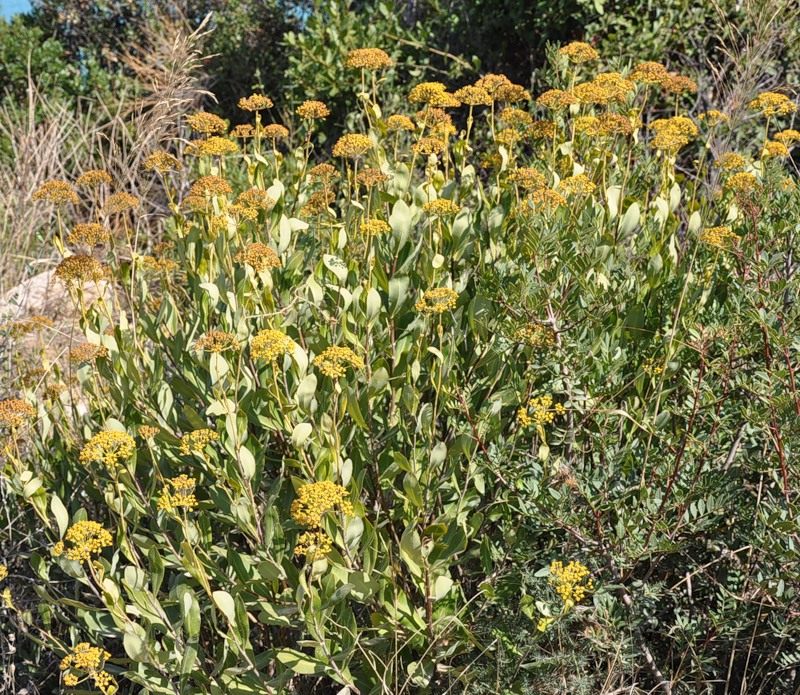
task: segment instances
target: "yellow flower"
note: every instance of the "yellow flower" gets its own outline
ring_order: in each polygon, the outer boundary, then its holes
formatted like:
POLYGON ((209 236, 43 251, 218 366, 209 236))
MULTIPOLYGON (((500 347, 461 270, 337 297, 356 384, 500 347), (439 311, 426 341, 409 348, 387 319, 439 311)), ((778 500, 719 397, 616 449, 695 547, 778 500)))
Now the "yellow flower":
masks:
POLYGON ((334 146, 333 151, 333 156, 351 159, 355 159, 361 156, 369 150, 372 146, 372 142, 369 137, 362 134, 348 134, 341 137, 334 146))
POLYGON ((533 120, 532 116, 527 112, 514 107, 505 107, 498 116, 510 126, 520 128, 529 126, 532 124, 533 120))
POLYGON ((755 99, 748 104, 749 108, 759 112, 763 115, 769 117, 787 115, 796 111, 798 107, 787 96, 779 93, 767 91, 762 93, 755 99))
POLYGON ((109 471, 113 471, 121 466, 123 461, 131 456, 135 450, 135 440, 125 432, 113 431, 103 431, 93 436, 84 446, 79 457, 82 464, 87 465, 91 463, 103 463, 109 471))
MULTIPOLYGON (((602 135, 628 135, 632 134, 634 125, 629 117, 620 114, 607 112, 601 115, 598 119, 599 133, 602 135)), ((638 127, 642 123, 637 123, 638 127)))
POLYGON ((387 130, 394 131, 406 130, 411 131, 415 130, 415 126, 412 120, 408 116, 396 114, 388 117, 386 123, 387 130))
POLYGON ((82 562, 91 560, 93 554, 100 554, 103 548, 112 546, 112 535, 98 523, 93 521, 78 521, 68 529, 65 535, 65 541, 72 545, 68 549, 63 541, 58 543, 54 546, 54 555, 66 554, 68 559, 82 562))
POLYGON ((237 202, 240 206, 257 210, 271 210, 275 205, 276 201, 271 198, 264 190, 257 188, 251 188, 239 194, 237 198, 237 202))
POLYGON ((749 172, 740 172, 734 174, 725 181, 724 188, 739 195, 744 195, 754 193, 760 190, 761 186, 756 176, 749 172))
POLYGON ((71 233, 67 236, 66 241, 69 245, 89 247, 90 249, 96 246, 103 246, 109 243, 111 233, 107 226, 96 223, 82 223, 74 226, 71 233))
POLYGON ((302 103, 296 110, 296 114, 302 118, 307 120, 324 119, 330 115, 330 111, 326 105, 321 101, 307 100, 302 103))
POLYGON ((357 182, 369 188, 372 188, 387 181, 391 178, 379 169, 375 168, 367 168, 357 174, 357 182))
POLYGON ((635 89, 634 83, 618 73, 600 73, 593 81, 577 85, 572 92, 583 104, 594 104, 605 105, 612 102, 623 103, 627 100, 627 95, 635 89))
POLYGON ((238 107, 243 110, 254 112, 272 108, 274 104, 271 99, 261 94, 252 94, 251 96, 239 98, 238 107))
POLYGON ((104 346, 93 344, 88 342, 84 342, 70 350, 69 355, 69 361, 77 363, 84 363, 93 362, 99 358, 103 358, 108 356, 108 350, 104 346))
POLYGON ((323 374, 332 378, 337 378, 345 376, 347 367, 349 366, 355 369, 360 369, 364 368, 364 361, 354 353, 350 348, 337 346, 331 346, 315 357, 314 364, 323 374))
POLYGON ((554 561, 551 565, 549 582, 554 587, 564 603, 566 611, 580 601, 590 592, 595 589, 587 567, 576 561, 571 561, 565 568, 562 561, 554 561))
POLYGON ((289 136, 289 132, 287 128, 279 124, 269 124, 261 129, 260 133, 265 139, 276 140, 285 138, 289 136))
POLYGON ((523 427, 532 424, 541 425, 552 424, 556 416, 564 415, 566 411, 563 405, 559 403, 554 404, 552 396, 548 395, 532 398, 528 401, 527 408, 520 408, 517 415, 517 420, 523 427), (533 411, 530 415, 528 411, 533 411))
POLYGON ((219 440, 219 436, 215 431, 208 429, 197 429, 182 436, 180 450, 182 455, 199 454, 205 456, 205 449, 210 442, 219 440))
POLYGON ((118 686, 114 678, 104 670, 105 662, 111 657, 110 653, 101 648, 91 647, 89 643, 80 643, 60 662, 60 670, 66 672, 63 676, 63 684, 67 687, 75 687, 83 680, 91 678, 95 686, 105 695, 118 692, 118 686))
POLYGON ((552 139, 555 137, 557 130, 554 122, 545 120, 541 120, 537 121, 534 121, 527 130, 525 136, 536 139, 552 139))
POLYGON ((1 564, 0 565, 0 581, 2 581, 6 579, 8 575, 8 571, 6 566, 1 564))
POLYGON ((159 510, 164 510, 172 513, 176 507, 185 507, 190 510, 198 506, 198 502, 194 493, 196 485, 196 481, 184 474, 175 478, 168 480, 168 486, 165 487, 158 499, 157 505, 159 510), (174 490, 170 493, 170 487, 174 490))
POLYGON ((424 82, 414 87, 409 94, 408 100, 412 103, 426 103, 430 104, 431 101, 437 101, 441 100, 442 95, 446 93, 446 86, 440 82, 424 82))
POLYGON ((740 169, 744 169, 747 165, 746 159, 740 154, 731 152, 721 154, 714 164, 715 168, 721 169, 724 171, 735 171, 740 169))
POLYGON ((360 232, 365 236, 369 236, 380 235, 391 232, 391 226, 386 222, 379 219, 370 219, 360 223, 360 232))
POLYGON ((665 66, 659 63, 651 61, 646 61, 635 66, 629 76, 632 81, 647 84, 660 84, 670 77, 665 66))
POLYGON ((734 242, 738 241, 740 237, 732 232, 730 228, 725 226, 717 226, 704 229, 700 236, 700 240, 704 243, 711 245, 722 247, 726 245, 727 240, 730 240, 734 242))
POLYGON ((186 155, 199 157, 206 156, 224 156, 239 153, 239 147, 233 142, 224 137, 212 136, 205 139, 196 141, 187 146, 185 150, 186 155))
POLYGON ((54 326, 54 322, 50 318, 43 316, 35 315, 27 318, 14 321, 10 321, 0 325, 0 332, 4 333, 13 338, 22 337, 34 331, 54 326))
POLYGON ((729 117, 720 111, 712 109, 699 115, 698 119, 706 123, 708 126, 713 127, 729 121, 729 117))
POLYGON ((555 342, 555 336, 554 332, 551 328, 543 326, 537 323, 530 323, 517 329, 514 334, 515 339, 532 347, 539 347, 551 345, 555 342))
POLYGON ((183 167, 182 163, 175 157, 171 154, 163 150, 159 150, 149 155, 145 160, 144 169, 147 171, 155 170, 164 173, 171 170, 180 171, 183 167))
POLYGON ((311 168, 308 173, 312 181, 322 181, 327 184, 330 180, 339 176, 339 174, 335 167, 328 163, 321 163, 311 168))
POLYGON ((190 197, 199 196, 197 197, 212 196, 223 196, 233 192, 231 187, 225 180, 218 176, 214 175, 208 175, 200 178, 190 187, 189 194, 190 197))
POLYGON ((393 62, 386 52, 378 48, 363 48, 359 49, 351 50, 345 63, 345 67, 350 68, 372 70, 377 70, 387 68, 392 66, 393 62))
POLYGON ((274 363, 280 357, 286 355, 291 355, 297 347, 294 341, 287 335, 279 331, 272 329, 260 330, 250 341, 250 350, 252 359, 263 359, 274 363))
POLYGON ((507 180, 524 190, 533 190, 546 187, 547 183, 547 179, 544 174, 533 168, 518 168, 510 173, 507 180))
POLYGON ((412 145, 412 150, 417 154, 426 155, 439 154, 445 150, 445 144, 441 139, 430 137, 421 138, 417 143, 412 145))
POLYGON ((491 95, 495 101, 510 103, 515 103, 526 100, 530 100, 531 95, 523 86, 515 84, 509 83, 498 86, 491 95))
POLYGON ((87 255, 77 254, 65 258, 59 263, 54 272, 54 276, 60 280, 66 285, 77 283, 81 284, 92 281, 97 282, 107 277, 107 268, 95 259, 87 255))
POLYGON ((291 505, 291 516, 298 524, 313 528, 319 528, 322 522, 322 518, 326 513, 338 509, 342 514, 352 515, 353 511, 351 503, 347 498, 348 494, 345 488, 330 481, 323 481, 302 485, 297 492, 297 497, 291 505))
POLYGON ((323 530, 305 531, 300 535, 293 551, 295 556, 305 556, 309 562, 313 562, 314 560, 323 556, 332 550, 333 544, 329 536, 323 530))
POLYGON ((442 287, 426 290, 418 301, 415 306, 416 310, 426 315, 441 314, 449 310, 455 309, 459 295, 452 289, 446 287, 442 287))
POLYGON ((794 129, 786 129, 774 135, 773 139, 778 142, 780 142, 788 146, 800 141, 800 132, 794 129))
POLYGON ((96 187, 102 184, 110 184, 112 180, 111 176, 105 170, 95 170, 97 169, 84 172, 75 182, 76 186, 96 187))
POLYGON ((580 174, 575 176, 565 178, 559 183, 557 187, 560 192, 567 196, 572 195, 584 196, 592 193, 596 189, 596 185, 584 174, 580 174))
POLYGON ((159 427, 150 426, 146 425, 143 425, 138 428, 137 432, 142 439, 150 439, 154 437, 162 431, 159 427))
POLYGON ((68 182, 56 180, 47 182, 35 192, 32 197, 34 201, 42 200, 57 205, 63 205, 69 203, 77 204, 81 201, 73 188, 68 182))
POLYGON ((552 110, 560 110, 565 109, 574 104, 580 103, 578 98, 572 93, 557 89, 552 89, 542 93, 536 100, 536 104, 552 110))
POLYGON ((679 75, 674 76, 669 76, 661 81, 662 87, 668 92, 678 95, 697 92, 697 83, 685 76, 679 75))
POLYGON ((195 351, 203 351, 218 354, 230 350, 239 350, 240 347, 238 342, 232 334, 223 331, 211 330, 206 333, 197 340, 194 347, 195 351))
POLYGON ((541 188, 533 191, 527 196, 523 204, 533 211, 537 212, 541 211, 548 212, 552 212, 559 207, 566 206, 566 200, 557 191, 547 188, 541 188))
POLYGON ((329 205, 335 201, 335 197, 334 192, 327 190, 313 192, 310 196, 308 200, 301 210, 301 216, 308 217, 319 215, 325 213, 328 209, 329 205))
POLYGON ((231 130, 230 135, 235 138, 246 139, 255 137, 256 132, 254 126, 250 124, 241 124, 236 126, 231 130))
POLYGON ((764 145, 761 155, 764 158, 788 157, 790 154, 787 147, 784 143, 776 141, 767 141, 764 145))
POLYGON ((568 58, 572 63, 579 64, 598 60, 599 56, 598 52, 588 44, 583 42, 572 42, 562 47, 558 51, 559 54, 568 58))
POLYGON ((423 204, 423 211, 431 216, 440 217, 446 217, 456 215, 462 209, 451 200, 444 198, 438 198, 423 204))
POLYGON ((492 102, 492 98, 488 92, 482 87, 469 85, 459 89, 454 93, 454 97, 463 103, 471 106, 484 105, 490 105, 492 102))
POLYGON ((136 207, 140 202, 138 198, 126 192, 120 192, 111 195, 107 200, 103 210, 104 214, 118 214, 136 207))
POLYGON ((141 257, 141 263, 143 268, 157 272, 167 274, 178 269, 179 267, 178 263, 168 258, 157 258, 153 256, 147 255, 141 257))
POLYGON ((227 133, 227 123, 221 118, 212 114, 204 112, 201 112, 187 117, 187 121, 191 129, 196 132, 206 135, 215 135, 227 133))
POLYGON ((253 268, 256 272, 262 272, 270 268, 275 268, 282 267, 282 262, 275 251, 269 247, 263 244, 255 242, 249 244, 242 250, 237 253, 234 257, 235 262, 248 265, 253 268))
POLYGON ((13 398, 0 401, 0 425, 7 427, 16 428, 22 426, 27 418, 32 418, 36 415, 36 411, 34 407, 28 403, 18 398, 13 398))

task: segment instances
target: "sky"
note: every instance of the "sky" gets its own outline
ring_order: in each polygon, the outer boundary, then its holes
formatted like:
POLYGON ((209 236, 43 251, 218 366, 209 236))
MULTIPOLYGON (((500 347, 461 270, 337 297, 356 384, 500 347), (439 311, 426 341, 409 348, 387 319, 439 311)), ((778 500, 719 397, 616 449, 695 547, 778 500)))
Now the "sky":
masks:
POLYGON ((9 17, 20 12, 24 12, 30 9, 30 0, 0 0, 0 16, 9 17))

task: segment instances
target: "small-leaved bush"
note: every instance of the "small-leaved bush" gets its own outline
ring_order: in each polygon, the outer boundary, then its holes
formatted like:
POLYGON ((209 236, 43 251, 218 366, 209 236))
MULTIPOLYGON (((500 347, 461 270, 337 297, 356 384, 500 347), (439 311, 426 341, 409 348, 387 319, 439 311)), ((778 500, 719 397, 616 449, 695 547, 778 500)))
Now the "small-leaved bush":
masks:
POLYGON ((212 113, 189 116, 190 143, 169 143, 146 159, 145 175, 159 180, 172 212, 163 220, 142 219, 136 192, 117 191, 105 171, 85 172, 76 182, 49 182, 33 198, 51 208, 60 263, 53 273, 75 303, 84 340, 55 355, 48 348, 48 317, 26 317, 3 327, 21 374, 0 401, 4 496, 36 530, 3 554, 3 622, 15 628, 50 691, 122 693, 488 693, 711 692, 720 681, 762 692, 791 692, 797 662, 797 524, 798 376, 798 182, 785 163, 800 133, 788 127, 796 105, 780 92, 752 95, 749 150, 713 154, 706 144, 727 127, 725 113, 687 113, 696 84, 656 63, 637 64, 627 75, 604 71, 594 48, 576 42, 556 54, 551 89, 533 99, 526 89, 495 73, 466 86, 392 81, 393 60, 378 48, 355 50, 343 59, 359 109, 352 131, 320 147, 316 135, 330 114, 321 92, 297 109, 294 132, 270 121, 274 95, 242 95, 250 122, 233 128, 212 113), (392 114, 383 110, 385 84, 395 85, 387 100, 405 106, 392 114), (73 213, 93 204, 88 219, 73 213))

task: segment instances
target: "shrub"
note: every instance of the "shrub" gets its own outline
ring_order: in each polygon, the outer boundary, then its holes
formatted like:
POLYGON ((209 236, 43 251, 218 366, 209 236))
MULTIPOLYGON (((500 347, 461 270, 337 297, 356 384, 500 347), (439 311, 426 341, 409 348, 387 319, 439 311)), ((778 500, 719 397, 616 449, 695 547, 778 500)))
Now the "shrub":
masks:
MULTIPOLYGON (((591 47, 574 43, 557 53, 552 88, 533 105, 526 89, 492 73, 462 91, 432 82, 402 88, 410 103, 406 120, 379 108, 384 72, 351 69, 367 127, 326 145, 327 162, 309 162, 323 108, 309 106, 295 133, 267 123, 268 99, 249 99, 250 128, 195 137, 186 160, 155 152, 144 166, 162 182, 172 210, 157 240, 134 199, 81 190, 111 234, 108 249, 71 248, 57 270, 79 310, 86 343, 68 363, 41 349, 38 378, 28 378, 0 406, 5 439, 3 487, 39 525, 10 557, 5 615, 59 656, 61 684, 112 693, 399 692, 604 692, 618 688, 710 690, 721 679, 777 692, 789 690, 798 654, 790 636, 797 611, 796 556, 797 338, 797 183, 782 163, 796 135, 782 130, 795 104, 781 94, 761 95, 751 103, 757 120, 752 151, 712 162, 706 143, 727 124, 725 114, 684 112, 694 82, 650 63, 623 75, 599 70, 591 47), (657 120, 640 123, 646 104, 655 97, 669 104, 657 120), (175 170, 189 167, 194 183, 179 189, 175 170), (721 171, 721 187, 706 194, 709 171, 721 171)), ((59 249, 72 225, 69 203, 56 209, 59 249)), ((9 337, 48 329, 44 322, 6 326, 9 337)), ((200 132, 216 121, 204 114, 190 121, 200 132)))

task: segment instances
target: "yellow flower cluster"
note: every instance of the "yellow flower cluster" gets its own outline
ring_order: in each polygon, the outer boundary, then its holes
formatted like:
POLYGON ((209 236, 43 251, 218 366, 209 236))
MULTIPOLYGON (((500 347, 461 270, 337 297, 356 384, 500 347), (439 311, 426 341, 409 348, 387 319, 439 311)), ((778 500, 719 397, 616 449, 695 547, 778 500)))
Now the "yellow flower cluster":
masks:
POLYGON ((0 581, 2 581, 6 579, 8 575, 8 571, 6 566, 1 564, 0 565, 0 581))
POLYGON ((445 144, 441 139, 432 137, 422 137, 419 141, 412 145, 412 151, 417 154, 424 155, 440 154, 445 148, 445 144))
POLYGON ((557 189, 563 194, 568 196, 573 195, 583 196, 591 194, 597 187, 585 174, 580 174, 574 176, 568 177, 564 179, 558 184, 557 189))
POLYGON ((761 187, 758 178, 753 174, 749 172, 737 172, 727 179, 724 185, 725 189, 733 192, 738 195, 748 195, 759 191, 761 187))
POLYGON ((520 408, 517 413, 517 421, 520 426, 524 428, 532 424, 541 425, 552 424, 556 416, 564 415, 566 411, 563 405, 559 403, 554 404, 552 396, 548 395, 531 398, 528 402, 527 407, 520 408))
POLYGON ((402 130, 413 131, 416 129, 412 119, 405 115, 396 114, 388 117, 386 123, 387 130, 392 131, 398 131, 402 130))
POLYGON ((74 226, 71 233, 67 236, 66 241, 69 245, 84 246, 90 248, 107 245, 111 235, 110 231, 106 226, 96 223, 82 223, 74 226))
POLYGON ((357 182, 369 188, 372 188, 388 181, 390 177, 379 169, 375 168, 368 168, 358 173, 356 178, 357 182))
POLYGON ((658 376, 662 374, 664 370, 664 365, 656 364, 653 357, 647 357, 643 365, 643 369, 645 372, 654 376, 658 376))
POLYGON ((576 561, 572 561, 565 567, 561 561, 553 561, 551 565, 549 582, 554 587, 564 603, 566 609, 583 600, 587 593, 594 590, 594 585, 587 567, 576 561))
POLYGON ((698 131, 696 126, 691 119, 680 116, 676 116, 668 119, 658 119, 652 122, 649 126, 656 134, 652 141, 652 145, 657 149, 671 153, 675 153, 682 147, 686 145, 697 135, 698 131))
POLYGON ((95 686, 105 695, 109 695, 116 692, 118 688, 117 684, 113 677, 103 669, 106 661, 112 655, 104 649, 93 647, 88 643, 80 643, 60 662, 60 670, 66 672, 63 677, 64 686, 71 688, 76 686, 88 678, 92 679, 95 686), (86 676, 82 677, 84 672, 86 676))
POLYGON ((729 117, 723 113, 717 110, 712 109, 699 115, 698 118, 709 126, 713 127, 729 121, 729 117))
POLYGON ((199 196, 197 197, 212 196, 224 196, 232 193, 233 191, 230 185, 225 180, 218 176, 214 175, 208 175, 200 178, 190 187, 189 194, 190 197, 199 196))
POLYGON ((460 207, 450 199, 442 198, 438 198, 423 204, 423 211, 432 216, 445 217, 456 215, 460 211, 460 207))
POLYGON ((34 201, 43 201, 57 205, 64 205, 70 203, 78 204, 80 200, 73 188, 68 182, 57 180, 45 182, 38 190, 34 192, 32 197, 34 201))
POLYGON ((62 281, 66 285, 70 285, 76 283, 82 284, 89 281, 97 282, 107 277, 107 270, 105 266, 95 259, 90 256, 81 254, 76 254, 65 258, 59 263, 54 272, 55 277, 62 281))
POLYGON ((579 64, 594 61, 599 59, 599 54, 593 47, 586 43, 576 41, 568 44, 562 47, 558 50, 559 55, 567 57, 572 63, 579 64))
POLYGON ((646 61, 635 66, 629 75, 629 79, 635 82, 647 84, 660 84, 670 77, 665 66, 659 63, 652 61, 646 61))
POLYGON ((533 121, 532 116, 527 112, 514 107, 506 107, 500 112, 499 117, 509 125, 516 128, 524 128, 531 125, 533 121))
POLYGON ((747 105, 752 110, 760 112, 764 116, 770 117, 786 115, 793 113, 797 110, 796 104, 790 100, 787 96, 779 93, 766 91, 762 93, 747 105))
POLYGON ((358 158, 368 151, 372 146, 372 141, 364 134, 347 134, 341 137, 334 146, 333 151, 333 156, 351 159, 358 158))
POLYGON ((18 338, 26 335, 34 331, 53 326, 54 322, 47 317, 36 315, 14 321, 10 321, 0 325, 0 331, 13 338, 18 338))
POLYGON ((149 155, 145 160, 144 167, 145 171, 157 171, 163 173, 173 170, 180 171, 183 167, 182 163, 173 155, 163 150, 159 150, 149 155))
POLYGON ((360 231, 365 236, 371 236, 380 235, 391 232, 391 228, 389 224, 383 220, 377 219, 370 219, 360 223, 360 231))
POLYGON ((378 48, 362 48, 360 49, 351 50, 345 62, 345 67, 357 69, 376 70, 387 68, 392 66, 393 62, 386 52, 378 48))
POLYGON ((349 366, 355 369, 363 369, 365 365, 362 359, 353 352, 350 348, 338 346, 331 346, 326 349, 319 355, 314 358, 314 365, 326 376, 333 378, 337 378, 345 376, 347 367, 349 366))
POLYGON ((107 215, 114 214, 120 214, 136 207, 140 202, 138 198, 126 192, 121 192, 110 195, 103 208, 103 212, 107 215))
POLYGON ((530 323, 517 329, 514 334, 515 339, 532 347, 541 347, 551 345, 555 342, 555 336, 552 329, 541 325, 537 323, 530 323))
POLYGON ((256 131, 255 127, 250 124, 239 124, 232 129, 230 133, 231 136, 236 138, 243 139, 247 139, 255 137, 256 131))
POLYGON ((167 258, 157 258, 153 256, 147 255, 141 257, 142 267, 146 269, 154 271, 158 273, 168 274, 173 271, 178 270, 180 266, 177 262, 167 258))
POLYGON ((322 101, 306 100, 296 109, 296 114, 302 118, 307 120, 324 119, 330 115, 330 110, 322 101))
POLYGON ((539 211, 552 212, 559 207, 566 206, 567 201, 557 191, 547 188, 542 188, 533 191, 526 199, 527 204, 535 211, 539 211))
POLYGON ((762 158, 767 158, 788 157, 790 153, 785 143, 776 141, 767 141, 764 146, 761 154, 762 158))
POLYGON ((593 104, 606 105, 613 102, 622 104, 626 101, 628 94, 635 89, 634 83, 618 73, 612 73, 598 74, 593 81, 577 85, 574 89, 574 94, 583 104, 593 104))
POLYGON ((672 76, 669 76, 661 82, 662 87, 668 92, 678 95, 690 93, 696 93, 698 88, 697 83, 688 77, 680 75, 676 75, 672 76))
POLYGON ((170 512, 179 507, 185 507, 191 510, 198 506, 198 502, 194 493, 196 486, 196 481, 184 474, 169 480, 158 499, 157 505, 159 510, 170 512), (169 491, 171 486, 172 492, 169 491))
POLYGON ((740 154, 732 152, 721 154, 714 164, 715 167, 727 172, 734 171, 745 168, 747 165, 746 159, 740 154))
POLYGON ((28 403, 18 398, 12 398, 0 401, 0 425, 7 427, 16 428, 24 424, 25 420, 36 416, 36 411, 34 407, 28 403))
POLYGON ((161 432, 161 428, 147 425, 143 425, 138 428, 137 432, 142 439, 150 439, 154 437, 161 432))
POLYGON ((95 170, 89 170, 80 175, 75 182, 76 186, 96 187, 102 184, 108 184, 112 183, 112 178, 109 173, 103 170, 93 169, 95 170))
POLYGON ((282 262, 275 251, 266 245, 256 242, 246 244, 245 248, 234 255, 234 261, 238 263, 249 265, 257 272, 262 272, 270 268, 277 268, 282 266, 282 262))
POLYGON ((352 505, 347 498, 347 489, 330 481, 322 481, 301 486, 298 491, 298 496, 291 505, 291 515, 298 524, 309 527, 312 531, 303 533, 298 540, 294 553, 298 555, 303 555, 312 560, 319 555, 324 555, 332 549, 332 542, 321 528, 322 518, 328 512, 337 510, 344 515, 353 515, 352 505))
POLYGON ((422 297, 417 302, 415 306, 416 310, 426 315, 441 314, 448 310, 455 309, 457 303, 458 295, 454 290, 446 287, 429 289, 424 292, 422 297))
POLYGON ((103 548, 112 546, 112 538, 110 533, 97 522, 91 521, 78 521, 68 529, 65 535, 65 541, 72 545, 68 549, 62 540, 54 544, 53 553, 56 557, 66 553, 68 559, 82 562, 91 560, 92 554, 100 554, 103 548))
POLYGON ((523 167, 512 171, 508 176, 507 180, 524 190, 535 190, 547 186, 547 179, 545 175, 536 169, 527 167, 523 167))
POLYGON ((774 135, 773 139, 778 142, 780 142, 788 146, 792 145, 800 141, 800 131, 793 129, 786 129, 774 135))
POLYGON ((185 150, 185 155, 198 157, 207 156, 224 156, 239 153, 239 148, 234 142, 224 137, 216 136, 212 136, 207 138, 190 143, 185 150))
POLYGON ((211 330, 206 333, 197 340, 194 346, 195 350, 209 352, 219 354, 228 350, 239 350, 240 346, 238 342, 232 334, 223 331, 211 330))
POLYGON ((320 215, 326 212, 328 208, 335 200, 335 194, 331 191, 325 190, 315 192, 310 195, 308 200, 301 210, 301 216, 310 217, 320 215))
POLYGON ((227 133, 227 124, 221 117, 205 112, 199 112, 199 113, 188 116, 187 121, 191 129, 196 132, 206 135, 217 135, 227 133))
POLYGON ((285 138, 289 136, 289 132, 287 128, 279 124, 269 124, 261 129, 260 134, 266 139, 275 141, 276 140, 285 138))
POLYGON ((572 93, 557 89, 553 89, 543 92, 536 100, 536 104, 552 110, 560 110, 565 109, 574 104, 579 103, 579 99, 572 93))
POLYGON ((244 207, 259 210, 269 210, 273 208, 275 204, 275 200, 270 197, 266 191, 258 188, 251 188, 240 193, 237 199, 237 203, 244 207))
POLYGON ((215 431, 208 429, 197 429, 182 436, 180 448, 181 454, 188 455, 195 453, 205 456, 205 449, 210 442, 219 440, 219 436, 215 431))
POLYGON ((327 184, 331 179, 338 177, 338 172, 334 166, 328 163, 320 163, 311 168, 308 173, 312 181, 321 181, 327 184))
POLYGON ((243 110, 255 112, 274 107, 271 99, 261 94, 252 94, 251 96, 239 98, 238 107, 243 110))
POLYGON ((724 247, 729 239, 734 242, 738 241, 740 237, 732 232, 730 228, 725 226, 717 226, 704 229, 700 236, 700 240, 704 243, 711 245, 724 247))
POLYGON ((492 98, 485 88, 472 85, 467 85, 455 91, 454 97, 463 103, 470 106, 485 105, 490 105, 492 102, 492 98))
POLYGON ((103 358, 108 356, 108 351, 106 347, 94 344, 88 342, 84 342, 71 349, 69 353, 69 361, 77 363, 84 363, 93 362, 99 358, 103 358))
POLYGON ((121 466, 121 462, 130 457, 135 450, 135 440, 125 432, 113 431, 103 431, 93 436, 84 446, 80 454, 80 461, 85 465, 92 463, 103 463, 109 471, 113 471, 121 466))
POLYGON ((250 341, 250 350, 252 359, 263 359, 274 363, 278 358, 284 355, 291 355, 296 348, 295 342, 287 335, 277 330, 271 329, 260 330, 250 341))

